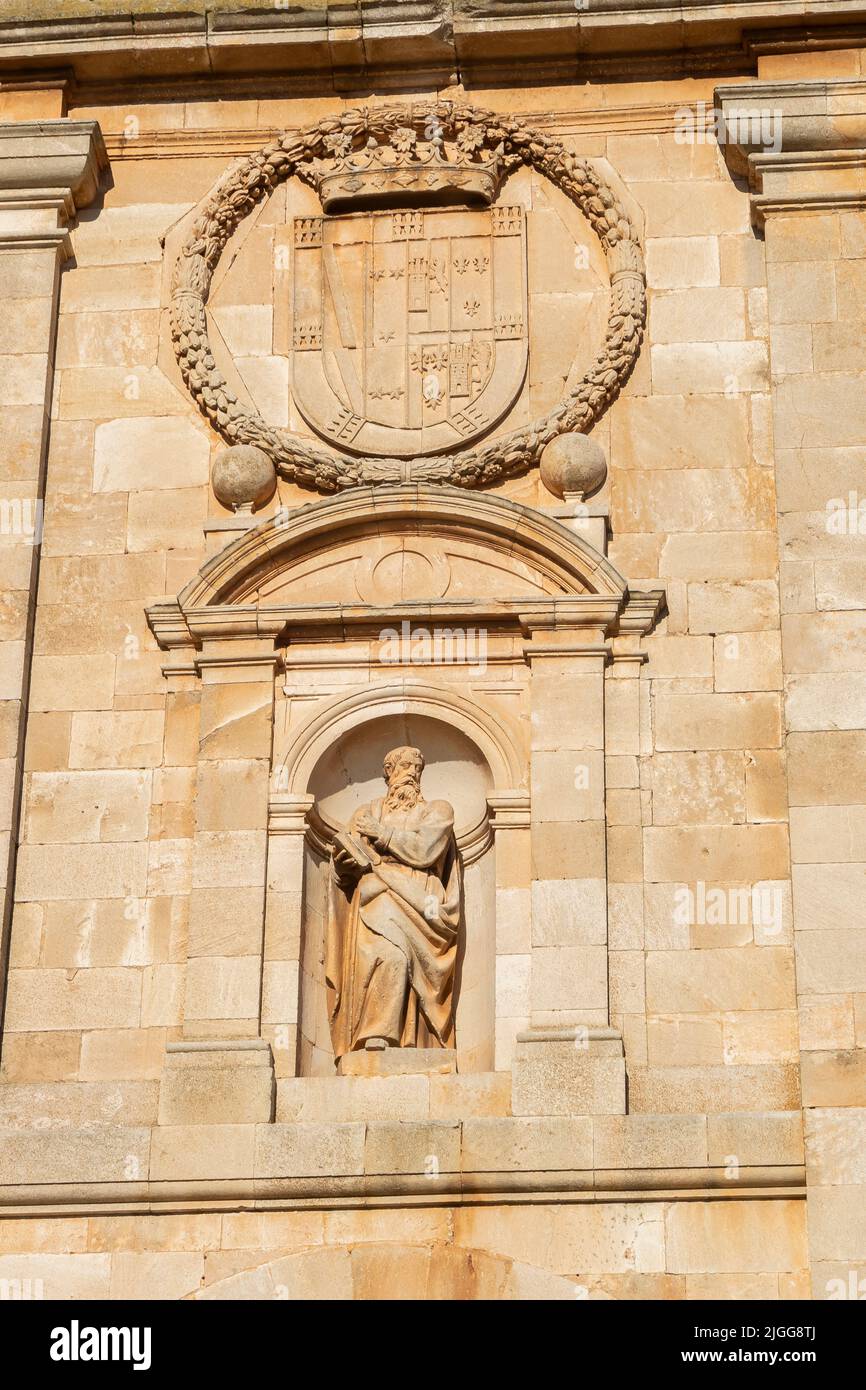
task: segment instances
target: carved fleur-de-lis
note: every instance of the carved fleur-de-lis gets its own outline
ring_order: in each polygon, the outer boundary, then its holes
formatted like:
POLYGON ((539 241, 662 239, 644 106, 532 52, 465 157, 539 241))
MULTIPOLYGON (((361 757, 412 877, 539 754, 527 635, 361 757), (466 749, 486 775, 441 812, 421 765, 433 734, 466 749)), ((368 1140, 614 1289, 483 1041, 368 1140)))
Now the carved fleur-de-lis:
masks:
POLYGON ((464 312, 470 317, 476 317, 481 306, 479 300, 472 298, 474 299, 467 299, 463 304, 464 312))

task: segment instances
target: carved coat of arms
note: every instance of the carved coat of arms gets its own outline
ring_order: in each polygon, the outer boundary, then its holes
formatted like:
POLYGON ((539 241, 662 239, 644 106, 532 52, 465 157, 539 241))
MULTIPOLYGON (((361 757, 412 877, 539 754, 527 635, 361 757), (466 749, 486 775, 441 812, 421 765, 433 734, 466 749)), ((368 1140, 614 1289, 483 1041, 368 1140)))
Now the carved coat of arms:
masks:
POLYGON ((471 488, 491 485, 532 468, 551 439, 571 431, 589 431, 628 379, 643 341, 646 301, 640 237, 619 195, 592 162, 570 151, 558 137, 525 126, 521 118, 445 102, 352 109, 279 137, 238 165, 216 188, 198 215, 175 268, 172 292, 172 336, 183 379, 207 419, 229 444, 252 444, 267 453, 283 477, 322 491, 371 484, 425 480, 471 488), (512 429, 507 422, 527 379, 529 340, 525 213, 507 187, 509 175, 527 165, 576 205, 602 246, 610 274, 610 303, 604 342, 583 376, 570 380, 561 402, 535 420, 518 411, 512 429), (292 404, 304 430, 275 426, 235 394, 219 367, 209 338, 207 304, 214 270, 235 228, 283 182, 296 178, 316 192, 322 213, 295 217, 291 231, 291 303, 280 301, 288 322, 292 404))
POLYGON ((292 386, 295 403, 309 425, 324 438, 354 452, 417 456, 451 449, 491 429, 512 406, 522 387, 527 367, 527 290, 525 216, 521 206, 498 206, 477 210, 413 209, 294 220, 292 386))

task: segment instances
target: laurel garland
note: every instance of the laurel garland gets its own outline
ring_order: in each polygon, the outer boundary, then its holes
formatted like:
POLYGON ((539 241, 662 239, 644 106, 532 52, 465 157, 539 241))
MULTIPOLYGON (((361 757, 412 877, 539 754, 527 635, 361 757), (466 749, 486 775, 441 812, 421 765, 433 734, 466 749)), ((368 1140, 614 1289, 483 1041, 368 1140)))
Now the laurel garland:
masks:
POLYGON ((616 397, 635 364, 643 338, 646 312, 643 260, 637 233, 626 211, 589 161, 566 151, 561 142, 526 127, 520 119, 444 102, 377 108, 357 108, 282 137, 241 162, 220 181, 197 220, 175 267, 172 291, 171 324, 173 344, 184 380, 199 408, 228 444, 258 445, 271 457, 281 476, 325 493, 362 484, 425 480, 476 489, 528 471, 551 439, 565 432, 586 432, 616 397), (611 280, 611 302, 604 346, 584 377, 555 409, 541 419, 472 449, 406 461, 387 457, 355 457, 336 453, 288 430, 272 426, 238 401, 216 364, 209 341, 205 306, 211 278, 225 245, 241 221, 283 181, 294 175, 315 186, 321 159, 328 157, 336 142, 362 147, 370 138, 380 143, 407 129, 458 140, 462 148, 494 152, 504 175, 523 164, 532 166, 563 191, 590 222, 606 254, 611 280))

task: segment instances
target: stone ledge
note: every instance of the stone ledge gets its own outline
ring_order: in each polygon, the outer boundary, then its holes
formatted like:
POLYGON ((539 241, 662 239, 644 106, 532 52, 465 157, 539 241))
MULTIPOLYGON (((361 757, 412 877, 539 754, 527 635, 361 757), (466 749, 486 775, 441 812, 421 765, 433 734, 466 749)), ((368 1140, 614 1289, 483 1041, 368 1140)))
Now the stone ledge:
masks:
POLYGON ((148 1200, 142 1194, 188 1188, 203 1198, 213 1184, 229 1200, 237 1185, 264 1201, 300 1197, 407 1195, 514 1190, 598 1193, 672 1187, 742 1190, 743 1185, 777 1187, 800 1183, 803 1153, 801 1116, 799 1112, 672 1116, 491 1117, 472 1119, 330 1123, 181 1125, 150 1128, 105 1125, 82 1129, 0 1131, 0 1203, 8 1205, 43 1203, 56 1186, 58 1199, 83 1203, 106 1200, 93 1187, 113 1189, 112 1205, 148 1200))
POLYGON ((108 1181, 0 1187, 0 1216, 138 1215, 176 1212, 322 1210, 385 1206, 494 1205, 515 1199, 528 1204, 598 1204, 632 1202, 806 1198, 804 1165, 742 1167, 735 1182, 726 1168, 615 1170, 577 1170, 444 1174, 432 1178, 425 1174, 323 1176, 279 1179, 159 1180, 124 1183, 108 1181))

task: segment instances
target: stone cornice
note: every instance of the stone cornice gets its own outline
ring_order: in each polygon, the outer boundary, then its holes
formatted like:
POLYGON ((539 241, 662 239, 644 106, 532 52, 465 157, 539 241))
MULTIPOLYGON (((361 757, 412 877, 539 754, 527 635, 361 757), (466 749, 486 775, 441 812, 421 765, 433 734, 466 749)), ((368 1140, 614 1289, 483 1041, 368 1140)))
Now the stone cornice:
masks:
POLYGON ((99 124, 95 121, 58 119, 0 124, 0 195, 7 206, 36 206, 47 197, 62 203, 67 214, 90 203, 96 195, 102 174, 109 163, 99 124))
POLYGON ((678 0, 595 0, 580 8, 571 0, 357 0, 354 4, 299 0, 283 10, 268 0, 163 0, 141 3, 134 12, 119 0, 67 0, 59 17, 55 0, 2 0, 0 7, 0 72, 70 66, 79 82, 276 73, 328 83, 339 91, 365 80, 393 86, 412 81, 442 86, 454 76, 471 81, 512 74, 517 81, 583 68, 646 60, 668 66, 684 53, 721 69, 727 55, 749 56, 751 31, 757 31, 764 45, 797 29, 793 46, 808 46, 817 30, 856 26, 866 20, 866 7, 857 0, 812 0, 808 6, 788 0, 678 0))
MULTIPOLYGON (((446 599, 431 601, 398 601, 391 605, 335 602, 311 605, 235 605, 230 603, 184 608, 172 603, 154 605, 147 609, 148 622, 162 650, 200 645, 204 642, 255 638, 270 642, 283 640, 289 635, 296 640, 327 640, 381 636, 381 629, 405 622, 413 627, 462 625, 520 632, 588 629, 614 631, 623 604, 617 596, 587 594, 507 600, 446 599)), ((650 631, 659 606, 651 594, 651 602, 643 632, 650 631)), ((237 664, 235 658, 220 655, 219 662, 237 664)), ((194 659, 197 667, 208 663, 198 656, 194 659)), ((247 660, 271 660, 263 656, 247 660)))
POLYGON ((719 137, 729 167, 734 174, 752 173, 754 159, 785 158, 806 152, 824 152, 866 147, 866 79, 841 78, 806 81, 753 82, 716 88, 715 99, 719 137))
POLYGON ((861 208, 866 204, 866 79, 847 78, 791 82, 764 82, 716 88, 715 99, 717 132, 729 167, 734 175, 746 176, 751 190, 752 222, 762 228, 768 215, 832 209, 861 208))
POLYGON ((583 1203, 670 1200, 805 1198, 805 1168, 801 1165, 767 1166, 742 1166, 735 1182, 725 1167, 479 1172, 466 1170, 432 1177, 422 1172, 412 1174, 242 1178, 211 1180, 49 1183, 0 1186, 0 1214, 41 1216, 154 1213, 182 1210, 188 1212, 254 1210, 333 1209, 386 1206, 397 1200, 415 1205, 481 1205, 516 1200, 533 1203, 583 1203))
POLYGON ((754 192, 751 198, 752 218, 756 227, 763 227, 769 216, 836 210, 849 211, 862 209, 866 204, 866 146, 862 149, 772 156, 752 155, 749 161, 749 180, 754 192))

